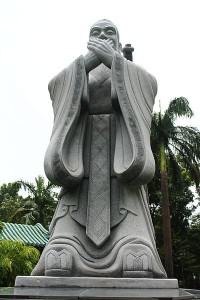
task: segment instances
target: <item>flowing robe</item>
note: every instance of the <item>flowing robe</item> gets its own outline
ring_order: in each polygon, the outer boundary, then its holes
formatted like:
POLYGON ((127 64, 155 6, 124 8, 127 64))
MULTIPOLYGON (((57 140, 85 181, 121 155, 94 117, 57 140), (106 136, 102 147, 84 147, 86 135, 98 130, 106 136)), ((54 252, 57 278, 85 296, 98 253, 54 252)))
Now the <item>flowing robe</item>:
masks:
POLYGON ((128 268, 124 258, 131 254, 133 258, 138 252, 140 257, 147 256, 146 270, 151 270, 155 277, 166 277, 156 249, 152 224, 148 206, 146 184, 153 178, 155 165, 150 146, 150 134, 151 116, 157 88, 155 78, 143 69, 116 53, 112 64, 110 81, 101 82, 97 86, 89 81, 86 75, 83 56, 79 57, 75 62, 50 81, 49 90, 53 106, 55 119, 50 143, 45 156, 45 171, 49 180, 61 186, 60 201, 50 226, 51 236, 39 263, 32 275, 44 275, 44 255, 51 249, 57 250, 66 249, 75 257, 72 276, 122 276, 122 270, 128 268), (95 96, 97 103, 91 106, 92 100, 95 96), (111 104, 106 104, 107 97, 111 104), (104 101, 101 106, 98 101, 104 101), (98 88, 100 93, 98 99, 98 88))
MULTIPOLYGON (((112 99, 115 112, 117 128, 114 161, 114 170, 120 180, 135 186, 145 184, 151 180, 154 174, 154 161, 150 146, 150 133, 151 115, 157 86, 154 77, 141 68, 126 60, 116 53, 112 66, 112 99)), ((83 153, 84 133, 86 125, 87 110, 89 98, 88 96, 87 81, 83 58, 79 57, 74 63, 64 70, 49 83, 49 89, 53 105, 55 120, 51 140, 45 158, 45 170, 48 177, 51 181, 59 185, 69 188, 78 184, 82 180, 84 175, 83 160, 83 153)))

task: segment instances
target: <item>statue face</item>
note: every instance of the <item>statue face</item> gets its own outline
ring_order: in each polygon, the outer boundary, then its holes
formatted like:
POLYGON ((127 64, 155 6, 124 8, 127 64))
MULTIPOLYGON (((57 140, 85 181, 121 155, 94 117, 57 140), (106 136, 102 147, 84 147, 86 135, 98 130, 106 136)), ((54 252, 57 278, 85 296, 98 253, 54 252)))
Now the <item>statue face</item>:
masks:
POLYGON ((111 39, 113 44, 112 46, 114 50, 118 51, 119 49, 119 38, 118 31, 116 27, 113 23, 106 20, 100 20, 91 27, 90 34, 90 38, 94 38, 103 39, 107 40, 109 37, 110 41, 111 39))

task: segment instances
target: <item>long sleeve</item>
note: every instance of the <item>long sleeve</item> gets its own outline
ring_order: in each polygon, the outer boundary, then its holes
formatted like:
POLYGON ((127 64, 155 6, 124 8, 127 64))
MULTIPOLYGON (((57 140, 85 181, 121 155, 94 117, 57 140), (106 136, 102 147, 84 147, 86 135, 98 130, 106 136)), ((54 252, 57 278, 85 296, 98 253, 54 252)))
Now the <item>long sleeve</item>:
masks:
POLYGON ((120 55, 116 53, 112 67, 112 90, 115 89, 117 97, 112 102, 118 101, 119 105, 113 105, 120 108, 116 109, 115 110, 117 131, 116 129, 116 140, 114 160, 114 170, 120 181, 129 183, 132 185, 142 185, 148 183, 154 175, 155 169, 155 164, 152 152, 150 146, 150 135, 151 117, 157 86, 154 77, 140 67, 126 60, 120 55))
POLYGON ((86 122, 86 113, 80 113, 82 102, 85 102, 85 86, 87 83, 83 57, 82 56, 56 76, 49 84, 50 98, 51 96, 54 112, 54 125, 50 143, 46 152, 44 164, 46 174, 50 181, 56 184, 70 188, 81 181, 84 174, 82 156, 85 124, 86 122))

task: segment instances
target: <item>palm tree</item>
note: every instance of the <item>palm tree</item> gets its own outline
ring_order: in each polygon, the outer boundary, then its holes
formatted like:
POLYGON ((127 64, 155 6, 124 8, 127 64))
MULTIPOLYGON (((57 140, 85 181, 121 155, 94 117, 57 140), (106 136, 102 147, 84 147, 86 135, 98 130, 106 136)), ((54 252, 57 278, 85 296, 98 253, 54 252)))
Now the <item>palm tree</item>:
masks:
POLYGON ((181 170, 185 169, 190 177, 191 181, 195 183, 197 188, 199 186, 200 178, 199 162, 200 158, 200 133, 197 128, 185 126, 176 126, 175 123, 178 117, 185 117, 192 118, 193 113, 186 98, 180 97, 170 101, 169 106, 163 115, 160 111, 153 114, 152 125, 151 143, 157 166, 160 165, 161 187, 162 208, 163 222, 164 245, 165 259, 165 267, 169 278, 173 278, 173 271, 172 248, 171 235, 170 212, 168 188, 168 180, 167 167, 171 169, 174 179, 174 180, 181 179, 181 170))
POLYGON ((35 184, 21 180, 21 181, 18 182, 21 184, 25 191, 26 191, 30 194, 29 195, 26 199, 25 203, 23 204, 23 208, 26 212, 24 215, 27 224, 36 223, 40 223, 44 225, 42 226, 48 227, 49 224, 53 215, 57 202, 56 197, 57 199, 57 194, 54 190, 56 186, 50 182, 48 182, 45 186, 45 182, 43 177, 42 176, 38 176, 35 180, 35 184))

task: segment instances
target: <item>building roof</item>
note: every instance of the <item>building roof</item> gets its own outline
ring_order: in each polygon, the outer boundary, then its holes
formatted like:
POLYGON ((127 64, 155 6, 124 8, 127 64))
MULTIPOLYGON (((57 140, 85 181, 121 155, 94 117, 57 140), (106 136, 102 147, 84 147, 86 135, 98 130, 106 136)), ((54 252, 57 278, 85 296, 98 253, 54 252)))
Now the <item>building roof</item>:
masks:
POLYGON ((24 242, 26 245, 30 245, 40 247, 44 247, 48 241, 49 237, 49 233, 39 222, 35 225, 19 224, 2 222, 4 225, 2 232, 0 234, 0 240, 8 240, 15 241, 19 240, 24 242))

